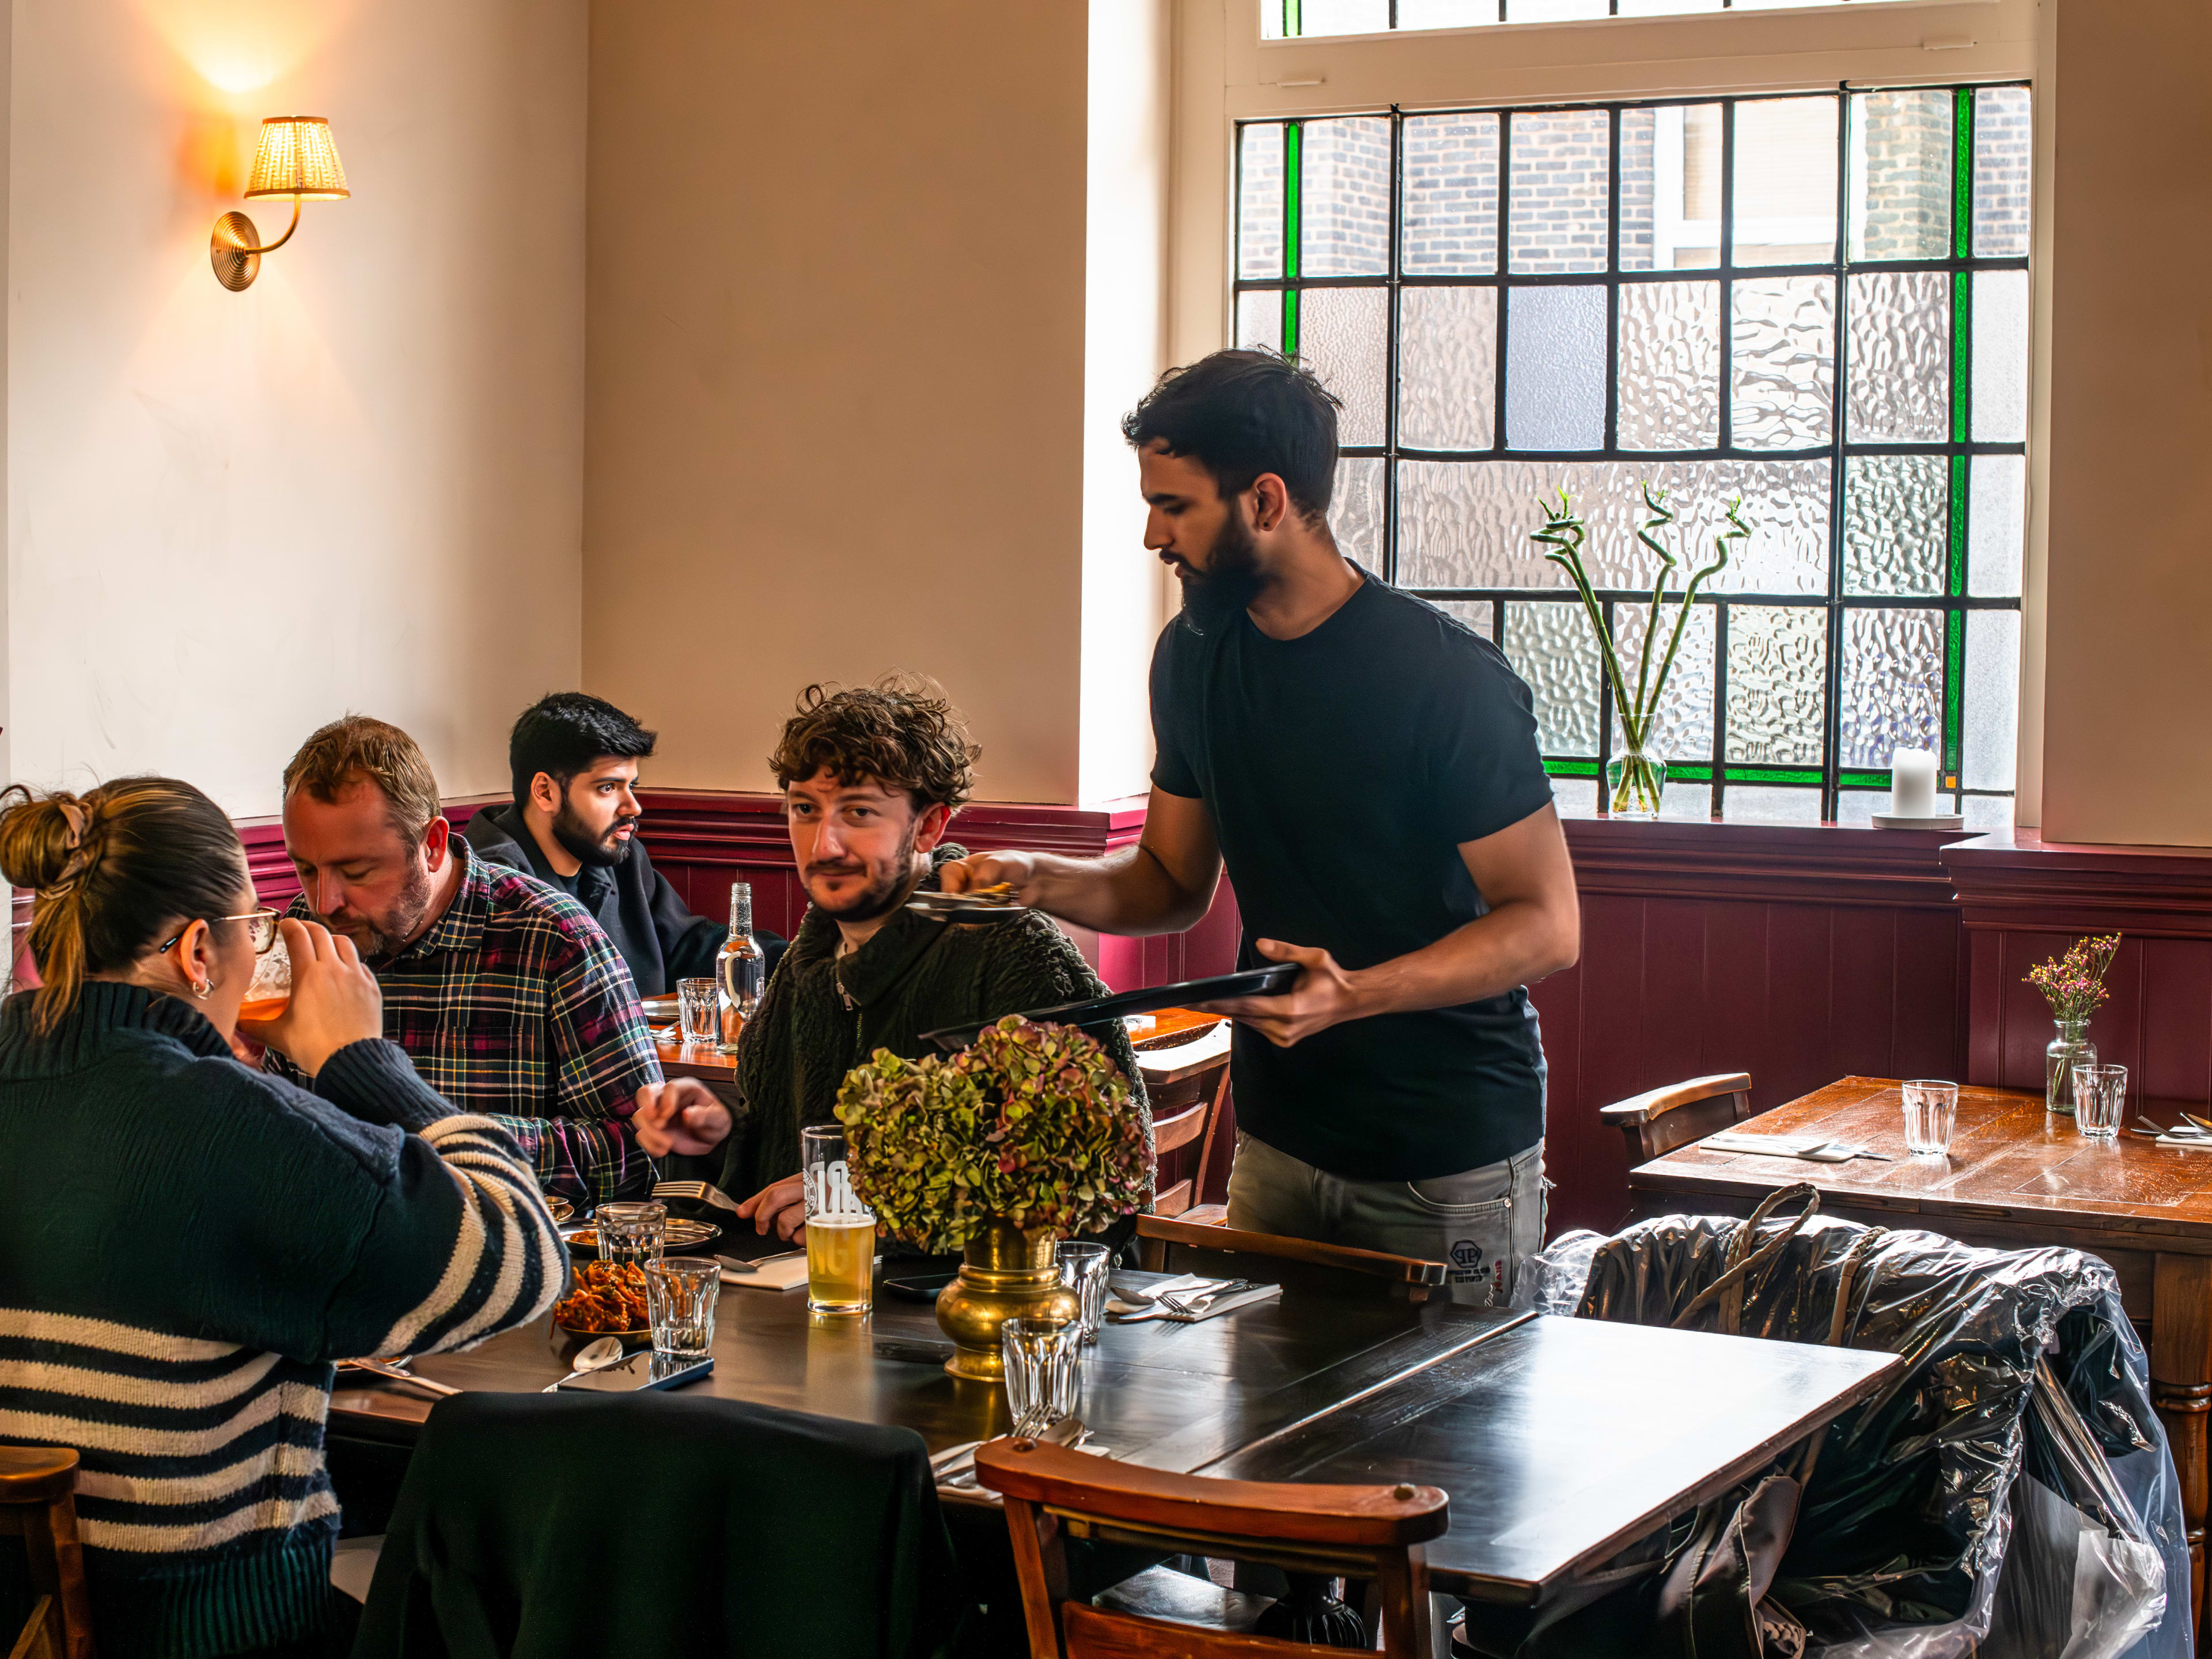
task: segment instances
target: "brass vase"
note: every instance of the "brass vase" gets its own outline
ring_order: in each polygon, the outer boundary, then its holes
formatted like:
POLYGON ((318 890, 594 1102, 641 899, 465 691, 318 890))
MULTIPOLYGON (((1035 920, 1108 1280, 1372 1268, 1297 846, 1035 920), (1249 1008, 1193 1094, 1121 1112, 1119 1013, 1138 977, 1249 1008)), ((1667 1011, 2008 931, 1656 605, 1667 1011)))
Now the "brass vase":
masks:
POLYGON ((994 1221, 971 1237, 964 1249, 962 1267, 954 1282, 942 1289, 936 1301, 936 1320, 957 1351, 944 1368, 952 1376, 995 1382, 1004 1376, 1000 1328, 1009 1318, 1079 1318, 1081 1304, 1076 1293, 1062 1285, 1055 1257, 1056 1239, 1048 1231, 1032 1239, 1008 1222, 994 1221))

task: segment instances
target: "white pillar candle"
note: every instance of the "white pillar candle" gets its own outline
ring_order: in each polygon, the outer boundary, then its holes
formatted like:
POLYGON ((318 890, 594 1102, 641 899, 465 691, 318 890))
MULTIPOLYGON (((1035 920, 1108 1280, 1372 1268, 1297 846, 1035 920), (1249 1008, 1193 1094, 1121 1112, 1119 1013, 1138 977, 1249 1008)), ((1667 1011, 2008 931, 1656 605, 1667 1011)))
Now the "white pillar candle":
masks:
POLYGON ((1892 816, 1909 817, 1931 817, 1938 815, 1936 792, 1937 769, 1936 755, 1927 750, 1906 748, 1895 750, 1892 761, 1893 786, 1889 811, 1892 816))

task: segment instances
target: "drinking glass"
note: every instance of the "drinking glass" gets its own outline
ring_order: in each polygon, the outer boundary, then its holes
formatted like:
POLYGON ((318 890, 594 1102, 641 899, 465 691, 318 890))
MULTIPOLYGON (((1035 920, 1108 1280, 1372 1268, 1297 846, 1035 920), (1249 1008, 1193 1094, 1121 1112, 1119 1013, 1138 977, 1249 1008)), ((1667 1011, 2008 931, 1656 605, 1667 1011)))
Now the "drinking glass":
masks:
POLYGON ((1086 1345, 1096 1343, 1103 1318, 1108 1291, 1110 1254, 1105 1245, 1083 1242, 1063 1242, 1057 1246, 1056 1257, 1063 1284, 1076 1291, 1080 1300, 1080 1340, 1086 1345))
POLYGON ((666 1257, 645 1263, 646 1295, 651 1326, 653 1347, 655 1353, 689 1358, 707 1356, 712 1352, 717 1302, 720 1285, 720 1266, 714 1260, 693 1257, 666 1257))
POLYGON ((849 1182, 844 1132, 833 1127, 802 1129, 802 1164, 805 1200, 810 1311, 825 1313, 866 1313, 871 1306, 872 1267, 876 1242, 876 1218, 854 1194, 849 1182))
POLYGON ((720 1034, 719 992, 713 978, 687 978, 678 981, 680 1038, 685 1043, 718 1043, 720 1034))
POLYGON ((599 1257, 603 1261, 641 1265, 663 1256, 667 1218, 665 1206, 659 1201, 612 1202, 600 1205, 592 1218, 599 1241, 599 1257))
POLYGON ((2100 1139, 2116 1139, 2124 1118, 2128 1073, 2124 1066, 2115 1064, 2077 1065, 2073 1068, 2076 1124, 2082 1137, 2100 1139))
POLYGON ((1958 1085, 1951 1081, 1923 1079, 1905 1082, 1902 1086, 1905 1139, 1907 1151, 1912 1154, 1947 1155, 1954 1133, 1958 1085))
POLYGON ((292 990, 292 975, 288 948, 280 934, 269 951, 255 957, 253 972, 239 1009, 239 1019, 250 1022, 268 1021, 280 1018, 288 1007, 292 990))
POLYGON ((1006 1385, 1016 1435, 1036 1435, 1070 1414, 1073 1408, 1081 1334, 1079 1321, 1012 1319, 1001 1326, 1006 1385))

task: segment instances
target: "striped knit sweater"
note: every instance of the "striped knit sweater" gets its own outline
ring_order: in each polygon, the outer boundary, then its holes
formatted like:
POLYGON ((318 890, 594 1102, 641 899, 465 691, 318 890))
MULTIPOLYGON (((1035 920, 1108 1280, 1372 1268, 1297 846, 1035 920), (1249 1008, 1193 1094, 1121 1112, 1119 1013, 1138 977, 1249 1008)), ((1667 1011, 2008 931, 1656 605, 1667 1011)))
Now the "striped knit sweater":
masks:
POLYGON ((70 1445, 82 1454, 76 1504, 101 1651, 161 1659, 208 1659, 301 1638, 320 1620, 338 1514, 322 1453, 334 1358, 461 1348, 541 1314, 563 1287, 566 1257, 520 1149, 489 1119, 460 1115, 419 1080, 403 1051, 381 1039, 353 1043, 326 1063, 311 1092, 238 1063, 215 1030, 187 1003, 130 986, 88 984, 52 1034, 32 1033, 30 992, 0 1006, 0 1444, 70 1445))

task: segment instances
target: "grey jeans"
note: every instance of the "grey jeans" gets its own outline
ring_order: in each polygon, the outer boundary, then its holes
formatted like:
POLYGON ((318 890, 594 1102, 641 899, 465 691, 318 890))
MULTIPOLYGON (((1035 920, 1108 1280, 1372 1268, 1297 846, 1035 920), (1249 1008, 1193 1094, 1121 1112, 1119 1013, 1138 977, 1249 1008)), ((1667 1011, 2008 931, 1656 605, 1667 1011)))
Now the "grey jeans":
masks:
POLYGON ((1546 1215, 1541 1141, 1510 1159, 1456 1174, 1415 1182, 1358 1181, 1340 1177, 1289 1156, 1240 1131, 1228 1188, 1228 1224, 1231 1227, 1449 1263, 1450 1297, 1456 1303, 1505 1306, 1522 1262, 1541 1248, 1546 1215))

